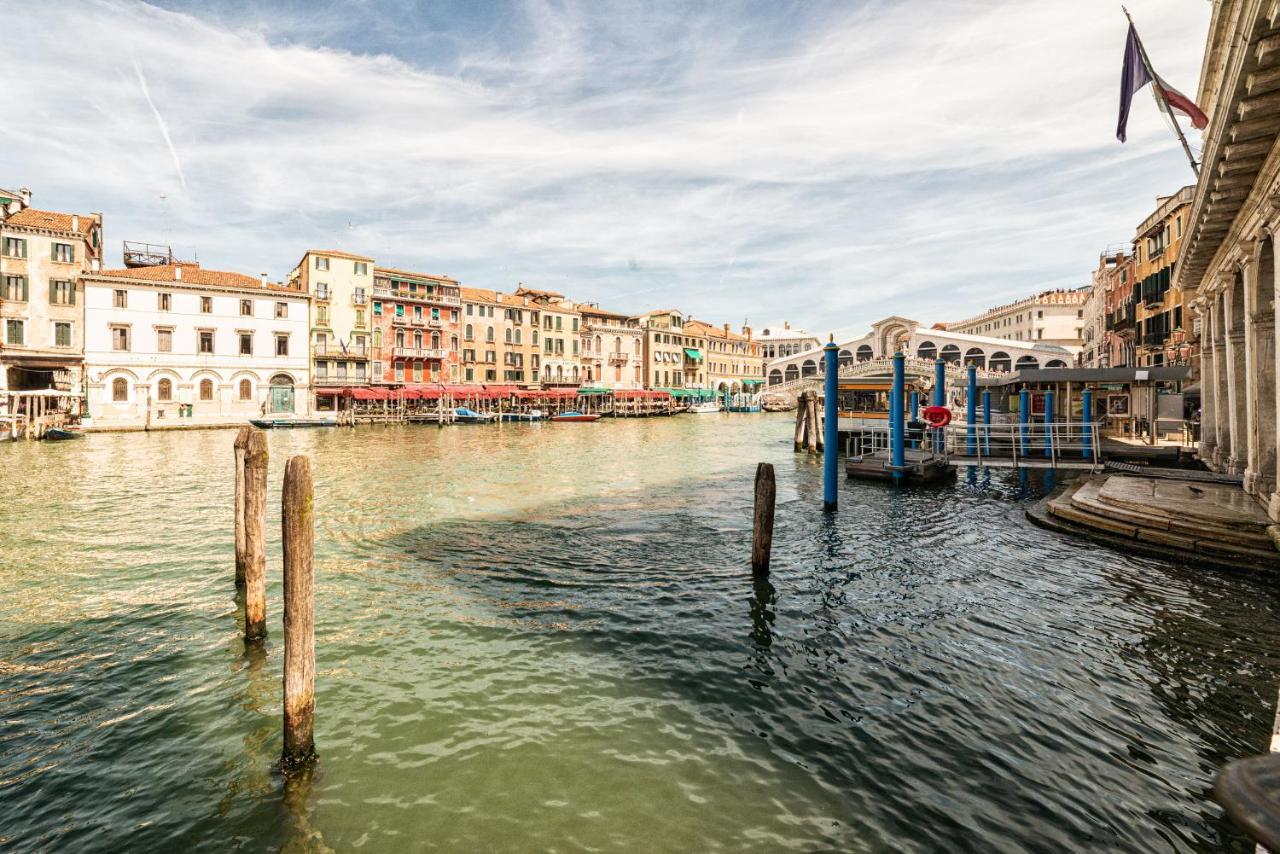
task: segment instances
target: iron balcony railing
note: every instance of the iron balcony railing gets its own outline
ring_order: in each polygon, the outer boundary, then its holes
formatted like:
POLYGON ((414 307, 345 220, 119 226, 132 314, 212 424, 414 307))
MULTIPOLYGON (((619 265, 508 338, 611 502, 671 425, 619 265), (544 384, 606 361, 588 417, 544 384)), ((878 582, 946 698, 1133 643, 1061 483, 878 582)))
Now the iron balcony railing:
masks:
POLYGON ((432 348, 404 347, 394 347, 392 351, 393 358, 418 359, 444 359, 448 352, 444 349, 432 348))

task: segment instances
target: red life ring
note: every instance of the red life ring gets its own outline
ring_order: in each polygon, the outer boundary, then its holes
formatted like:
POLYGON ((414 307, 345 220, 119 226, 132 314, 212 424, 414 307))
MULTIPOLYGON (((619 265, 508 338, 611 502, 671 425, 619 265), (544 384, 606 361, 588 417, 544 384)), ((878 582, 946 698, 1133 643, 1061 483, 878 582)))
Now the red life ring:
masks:
POLYGON ((944 406, 934 405, 925 408, 922 413, 923 419, 933 428, 941 428, 946 426, 951 422, 952 418, 950 409, 944 406))

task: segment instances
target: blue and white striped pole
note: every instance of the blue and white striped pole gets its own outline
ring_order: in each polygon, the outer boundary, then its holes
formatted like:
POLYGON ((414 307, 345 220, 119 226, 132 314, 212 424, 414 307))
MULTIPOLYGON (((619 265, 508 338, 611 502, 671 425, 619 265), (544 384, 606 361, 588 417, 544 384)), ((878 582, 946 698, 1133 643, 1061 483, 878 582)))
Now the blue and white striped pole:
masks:
POLYGON ((971 364, 968 367, 968 384, 966 405, 967 415, 967 444, 966 451, 969 456, 977 455, 976 434, 977 381, 975 365, 971 364))
POLYGON ((837 507, 837 486, 839 441, 838 418, 838 347, 832 338, 824 348, 825 374, 824 431, 825 435, 824 454, 824 511, 835 511, 837 507))
POLYGON ((904 449, 904 393, 905 387, 904 364, 904 354, 897 351, 892 357, 893 371, 893 381, 890 400, 891 461, 893 481, 899 485, 903 478, 903 470, 905 458, 904 449))

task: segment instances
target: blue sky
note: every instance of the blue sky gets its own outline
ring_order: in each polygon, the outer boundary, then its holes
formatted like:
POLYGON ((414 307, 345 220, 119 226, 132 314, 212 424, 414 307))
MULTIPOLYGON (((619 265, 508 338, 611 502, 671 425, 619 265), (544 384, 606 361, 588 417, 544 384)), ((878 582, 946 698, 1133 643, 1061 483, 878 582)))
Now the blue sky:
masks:
MULTIPOLYGON (((308 246, 368 253, 387 265, 452 275, 469 285, 510 290, 520 281, 628 312, 673 306, 713 322, 749 320, 757 328, 787 319, 816 333, 860 331, 882 315, 901 314, 927 322, 954 320, 1042 288, 1084 285, 1102 247, 1127 240, 1160 196, 1190 182, 1190 170, 1148 93, 1138 96, 1126 146, 1113 139, 1125 21, 1112 0, 912 0, 838 3, 378 2, 120 2, 116 0, 0 0, 6 53, 0 129, 0 187, 31 187, 37 208, 104 212, 110 264, 118 264, 122 239, 163 242, 211 267, 283 278, 308 246)), ((1129 4, 1158 72, 1185 93, 1195 95, 1211 4, 1186 0, 1133 0, 1129 4)))

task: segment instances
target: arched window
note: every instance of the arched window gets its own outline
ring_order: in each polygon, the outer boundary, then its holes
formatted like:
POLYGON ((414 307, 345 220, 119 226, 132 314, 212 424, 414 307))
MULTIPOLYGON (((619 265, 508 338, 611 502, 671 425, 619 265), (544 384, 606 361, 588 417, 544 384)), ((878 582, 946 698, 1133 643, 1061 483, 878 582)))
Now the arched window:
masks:
POLYGON ((622 353, 621 337, 615 337, 614 353, 622 353))
POLYGON ((514 332, 514 343, 519 346, 522 342, 522 334, 521 329, 517 328, 514 332))
POLYGON ((113 402, 124 402, 128 400, 128 384, 126 379, 122 378, 117 378, 112 381, 112 398, 113 402))
POLYGON ((172 380, 165 378, 161 378, 157 384, 157 400, 161 402, 172 402, 172 380))
POLYGON ((785 373, 786 381, 793 381, 799 378, 799 368, 793 363, 786 366, 785 373))
POLYGON ((941 358, 949 364, 959 364, 961 360, 961 353, 959 347, 955 345, 945 345, 941 351, 941 358))
POLYGON ((985 354, 983 350, 975 347, 966 351, 964 360, 966 365, 974 365, 982 369, 985 365, 985 354))
POLYGON ((440 349, 440 336, 439 332, 433 332, 431 336, 431 345, 432 349, 440 349))
POLYGON ((212 380, 208 379, 203 379, 199 385, 199 399, 202 401, 212 401, 214 388, 212 380))
POLYGON ((932 361, 937 358, 937 347, 932 341, 924 341, 918 346, 917 353, 918 358, 925 360, 932 361))
POLYGON ((253 399, 253 393, 252 382, 248 379, 242 379, 239 383, 239 399, 242 401, 248 401, 253 399))
POLYGON ((504 340, 506 344, 511 344, 513 340, 513 334, 511 328, 506 328, 504 334, 504 340))
POLYGON ((994 372, 1006 372, 1011 370, 1011 358, 1008 353, 1001 351, 997 351, 990 356, 988 364, 988 368, 994 372))
POLYGON ((873 350, 871 346, 865 344, 859 346, 856 351, 856 358, 858 362, 867 361, 873 359, 873 350))
POLYGON ((845 349, 839 350, 838 358, 840 368, 843 368, 854 363, 854 357, 853 353, 845 349))
POLYGON ((783 377, 782 373, 779 369, 775 368, 769 372, 769 377, 768 379, 769 385, 776 385, 783 382, 783 377))
POLYGON ((814 360, 808 359, 803 362, 801 369, 801 376, 809 376, 817 374, 817 366, 814 360))
POLYGON ((1067 364, 1062 360, 1054 359, 1047 362, 1045 366, 1047 368, 1066 368, 1067 364))
POLYGON ((637 356, 641 355, 642 349, 642 342, 640 338, 636 338, 634 341, 634 351, 637 356))
POLYGON ((486 343, 493 343, 495 340, 495 335, 494 328, 490 326, 486 330, 486 343))
POLYGON ((1029 355, 1025 355, 1017 359, 1016 368, 1020 370, 1025 369, 1038 369, 1039 365, 1038 360, 1034 357, 1029 355))
POLYGON ((416 350, 422 348, 423 339, 421 331, 415 331, 413 337, 413 345, 416 350))
POLYGON ((473 340, 473 328, 472 324, 465 324, 464 337, 467 340, 473 340))

